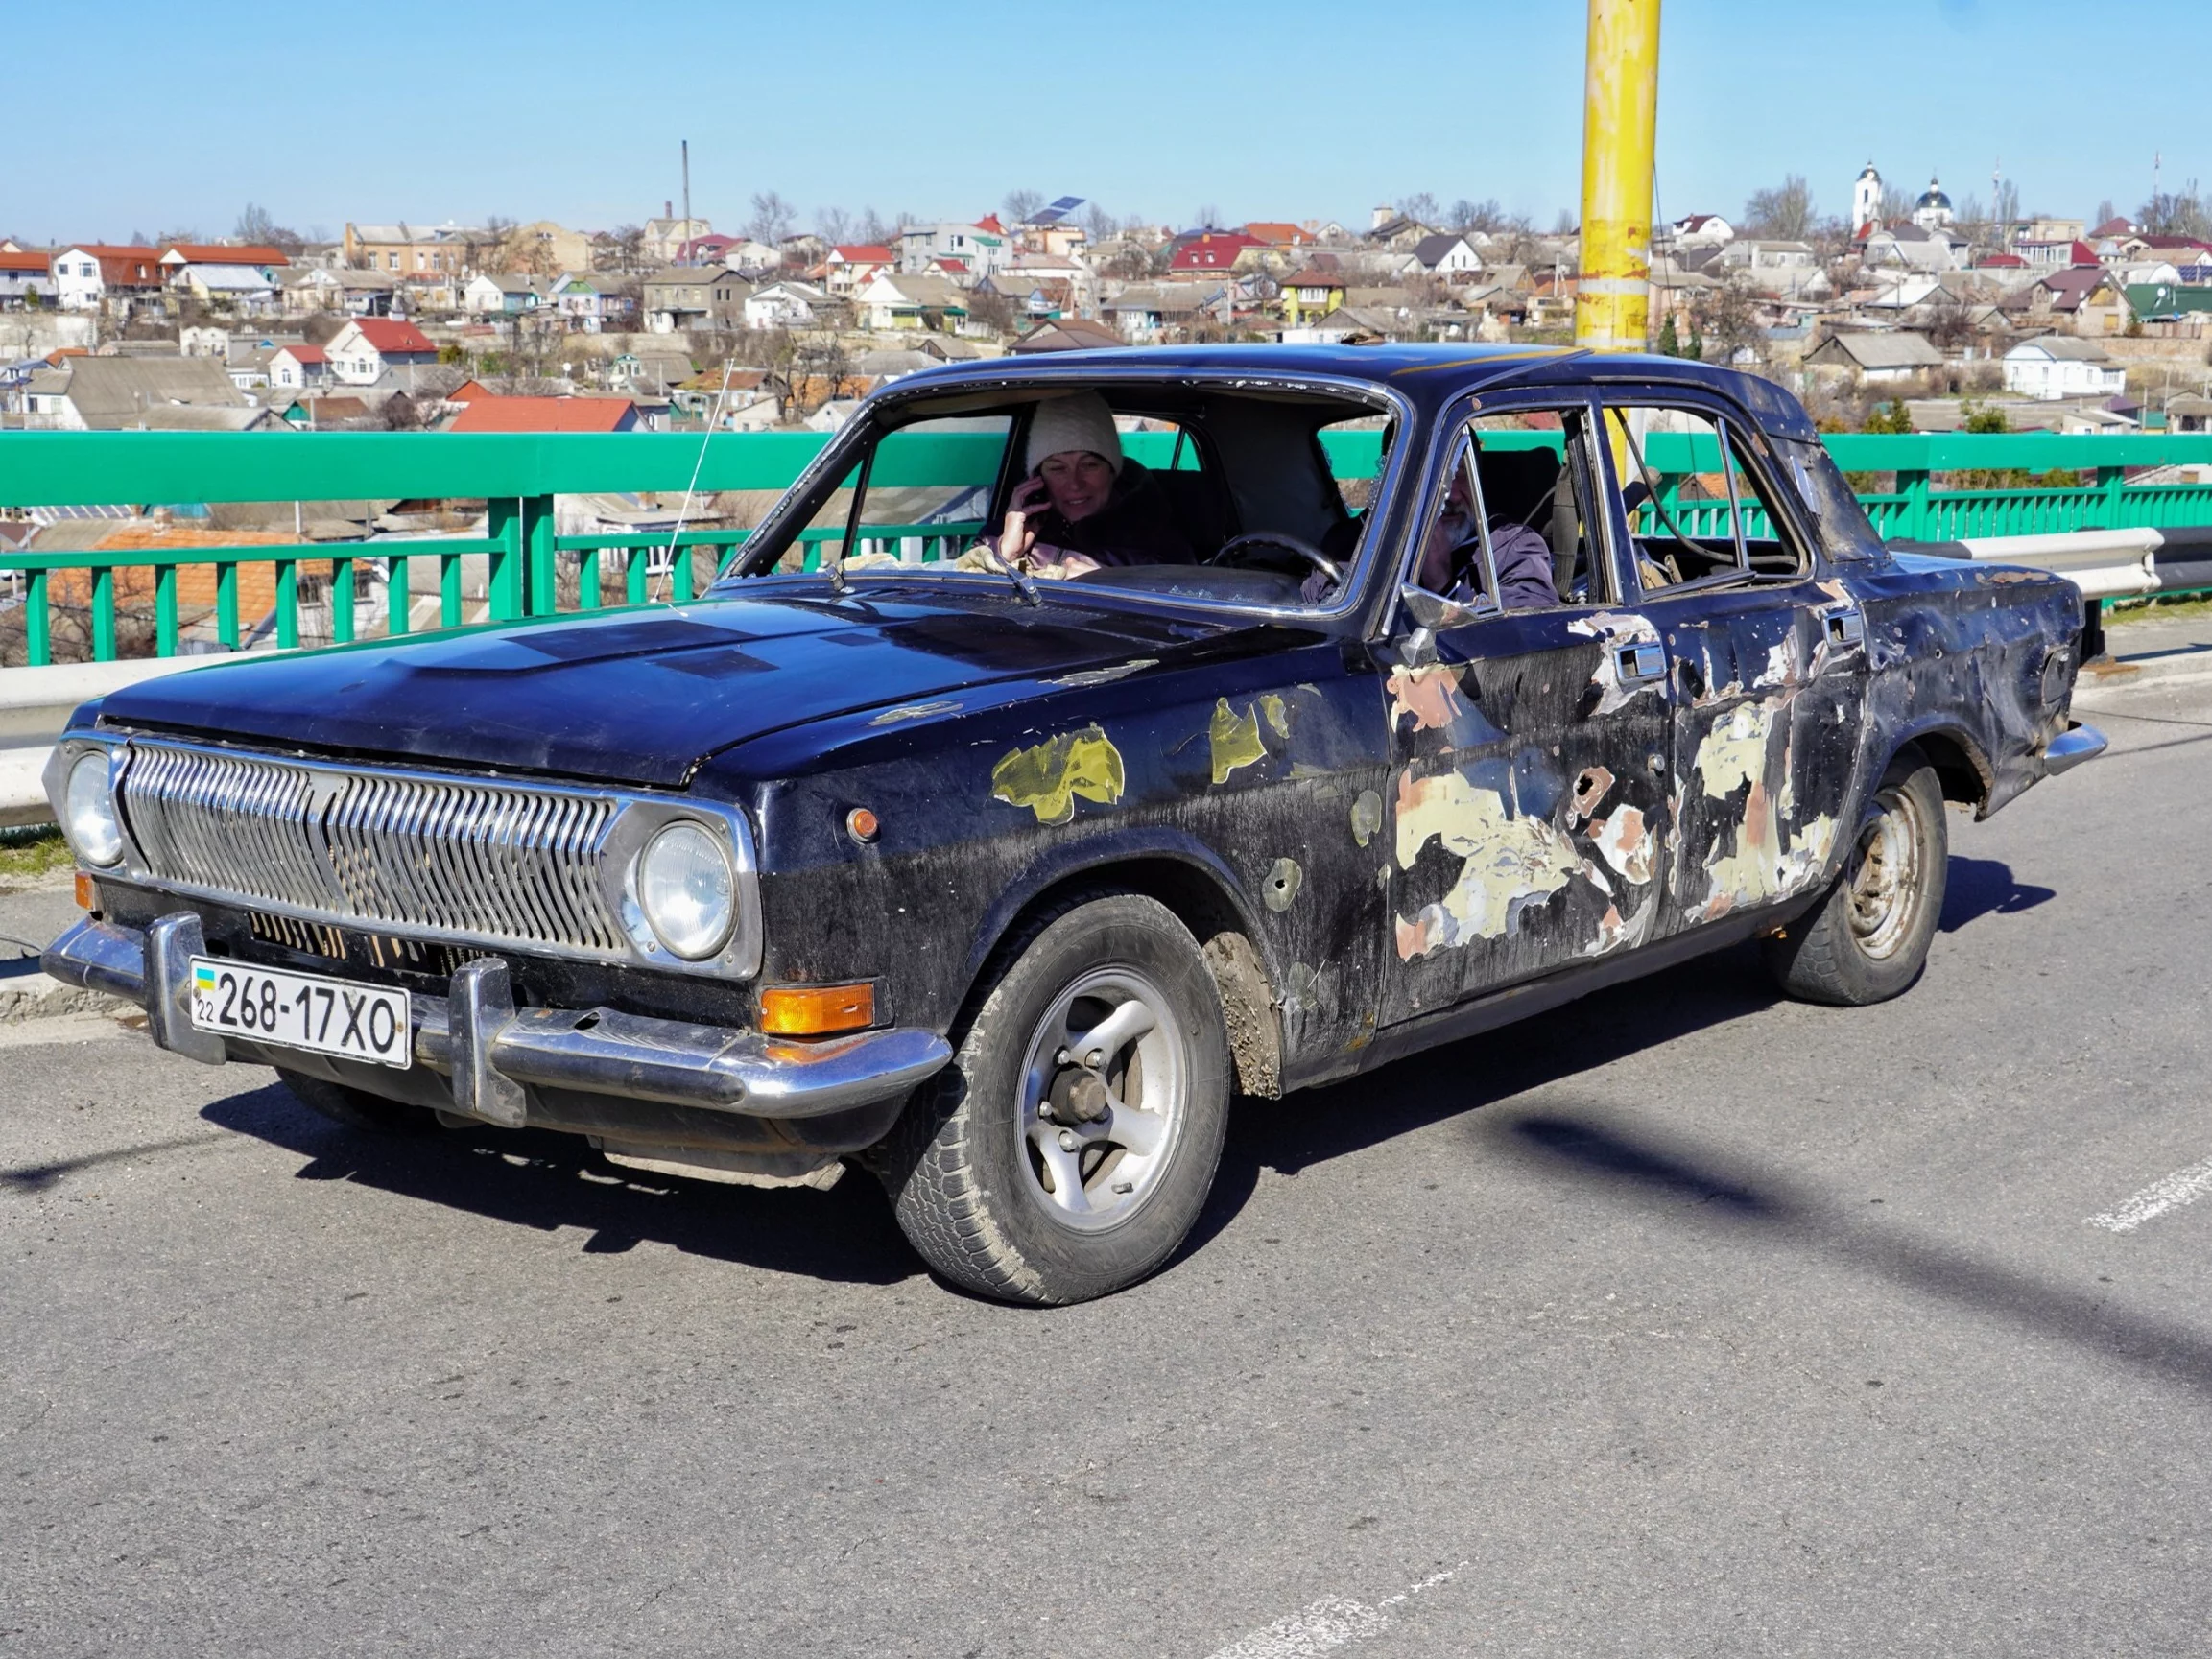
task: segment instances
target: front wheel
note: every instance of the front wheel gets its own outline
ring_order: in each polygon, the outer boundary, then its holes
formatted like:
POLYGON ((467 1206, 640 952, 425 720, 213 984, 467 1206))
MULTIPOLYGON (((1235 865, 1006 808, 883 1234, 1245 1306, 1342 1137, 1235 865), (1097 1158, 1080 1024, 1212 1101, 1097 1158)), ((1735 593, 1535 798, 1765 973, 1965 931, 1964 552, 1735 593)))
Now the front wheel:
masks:
POLYGON ((1890 764, 1841 876, 1821 905, 1767 943, 1767 965, 1784 990, 1803 1000, 1841 1006, 1862 1006, 1892 998, 1910 987, 1921 974, 1942 907, 1947 880, 1947 842, 1943 798, 1938 775, 1916 749, 1907 749, 1890 764))
POLYGON ((1212 1183, 1227 1122, 1230 1064, 1220 997, 1195 938, 1166 907, 1140 895, 1113 893, 1041 915, 1002 955, 1012 957, 974 1015, 949 1066, 916 1095, 889 1149, 882 1173, 903 1232, 934 1269, 961 1287, 1003 1301, 1063 1304, 1106 1294, 1145 1277, 1168 1261, 1197 1221, 1212 1183))

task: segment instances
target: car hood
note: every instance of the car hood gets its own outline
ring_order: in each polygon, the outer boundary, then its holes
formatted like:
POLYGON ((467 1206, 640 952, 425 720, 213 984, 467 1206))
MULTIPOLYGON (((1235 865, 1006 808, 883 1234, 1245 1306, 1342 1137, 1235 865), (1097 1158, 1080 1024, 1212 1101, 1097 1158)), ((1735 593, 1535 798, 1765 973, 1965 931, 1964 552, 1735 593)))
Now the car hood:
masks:
POLYGON ((811 721, 977 685, 1052 676, 1142 655, 1161 657, 1225 632, 1225 625, 1047 602, 1035 606, 965 589, 941 595, 773 595, 512 625, 284 656, 231 660, 124 688, 99 703, 103 726, 192 734, 289 749, 424 761, 659 787, 681 786, 703 759, 736 743, 811 721))

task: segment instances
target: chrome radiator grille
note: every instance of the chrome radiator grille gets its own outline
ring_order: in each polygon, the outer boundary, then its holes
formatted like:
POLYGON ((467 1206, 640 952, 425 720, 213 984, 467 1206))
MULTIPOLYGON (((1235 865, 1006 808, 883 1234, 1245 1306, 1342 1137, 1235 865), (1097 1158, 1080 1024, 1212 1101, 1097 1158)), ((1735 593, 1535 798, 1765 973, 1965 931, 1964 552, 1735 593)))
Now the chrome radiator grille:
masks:
POLYGON ((152 878, 164 885, 276 908, 295 915, 369 923, 599 956, 626 956, 626 938, 600 882, 601 857, 619 803, 604 795, 347 769, 139 741, 133 741, 119 789, 123 811, 152 878))

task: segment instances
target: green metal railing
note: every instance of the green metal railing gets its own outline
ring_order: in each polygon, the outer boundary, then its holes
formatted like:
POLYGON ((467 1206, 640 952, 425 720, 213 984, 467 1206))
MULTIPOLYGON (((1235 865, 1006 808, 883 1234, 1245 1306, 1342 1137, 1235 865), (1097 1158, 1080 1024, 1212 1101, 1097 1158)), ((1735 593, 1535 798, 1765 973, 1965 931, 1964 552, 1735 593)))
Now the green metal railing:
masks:
MULTIPOLYGON (((119 576, 151 571, 152 651, 169 656, 181 648, 180 573, 214 568, 213 642, 241 650, 260 627, 281 647, 301 641, 302 564, 328 564, 328 637, 341 644, 356 636, 364 581, 386 586, 382 632, 397 636, 416 628, 411 576, 423 559, 436 562, 436 628, 458 627, 465 616, 464 559, 485 559, 485 615, 494 623, 617 604, 689 601, 734 557, 749 532, 728 526, 566 537, 555 533, 555 496, 589 492, 680 492, 695 480, 700 492, 781 490, 827 441, 808 434, 624 435, 13 433, 0 435, 0 508, 406 499, 487 500, 485 536, 388 538, 325 544, 186 546, 107 552, 1 553, 0 628, 19 610, 24 661, 53 660, 57 578, 83 596, 89 655, 109 661, 121 651, 119 576), (274 604, 267 620, 240 616, 239 568, 273 566, 274 604)), ((2212 435, 1837 435, 1826 442, 1843 471, 1894 476, 1894 489, 1860 496, 1884 537, 1937 540, 2102 528, 2212 524, 2212 485, 2130 485, 2129 470, 2212 461, 2212 435), (2039 474, 2064 468, 2093 481, 2072 488, 1940 488, 1949 475, 1995 472, 2039 474)), ((1003 440, 993 434, 905 435, 883 446, 869 487, 946 486, 949 496, 992 478, 1003 440)), ((1719 470, 1711 438, 1662 433, 1650 438, 1647 457, 1677 517, 1691 533, 1717 533, 1725 507, 1680 497, 1688 477, 1719 470)), ((973 518, 861 524, 854 549, 929 559, 953 556, 983 527, 973 518)), ((1363 429, 1322 435, 1338 478, 1372 478, 1381 466, 1381 433, 1363 429)), ((1154 468, 1177 464, 1173 433, 1130 435, 1129 451, 1154 468)), ((809 569, 847 533, 842 523, 800 533, 800 558, 809 569)), ((1764 530, 1754 508, 1746 531, 1764 530)))

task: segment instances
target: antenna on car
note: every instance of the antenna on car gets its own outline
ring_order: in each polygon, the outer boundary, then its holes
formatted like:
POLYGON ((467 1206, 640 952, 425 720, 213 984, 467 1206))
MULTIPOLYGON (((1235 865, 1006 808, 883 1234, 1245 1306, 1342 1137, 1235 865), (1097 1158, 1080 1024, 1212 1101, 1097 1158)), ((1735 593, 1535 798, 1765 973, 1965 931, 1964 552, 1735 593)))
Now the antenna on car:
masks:
MULTIPOLYGON (((672 580, 675 560, 686 556, 680 544, 680 537, 691 510, 708 442, 716 429, 725 403, 734 360, 725 357, 722 378, 713 408, 707 419, 669 545, 671 557, 666 579, 672 580)), ((666 595, 654 594, 655 602, 666 595)))

